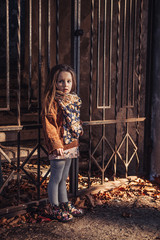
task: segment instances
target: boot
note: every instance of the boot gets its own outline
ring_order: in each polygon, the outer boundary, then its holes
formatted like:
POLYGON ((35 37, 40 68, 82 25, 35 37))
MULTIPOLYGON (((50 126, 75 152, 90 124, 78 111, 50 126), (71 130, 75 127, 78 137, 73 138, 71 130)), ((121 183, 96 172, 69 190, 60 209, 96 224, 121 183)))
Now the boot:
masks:
POLYGON ((63 209, 58 206, 54 205, 52 207, 52 215, 53 219, 57 220, 61 222, 67 222, 72 220, 73 218, 73 217, 68 211, 64 210, 61 210, 63 209))
POLYGON ((84 213, 82 209, 78 209, 69 201, 70 202, 62 203, 60 204, 60 208, 63 210, 61 211, 65 210, 71 214, 71 215, 75 217, 79 217, 83 215, 84 215, 84 213))

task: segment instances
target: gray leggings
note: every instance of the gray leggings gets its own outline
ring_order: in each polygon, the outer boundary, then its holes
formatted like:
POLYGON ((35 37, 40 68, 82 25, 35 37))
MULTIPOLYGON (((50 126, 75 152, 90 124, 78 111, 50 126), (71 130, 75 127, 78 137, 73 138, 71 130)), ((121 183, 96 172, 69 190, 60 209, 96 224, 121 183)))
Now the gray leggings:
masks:
POLYGON ((48 186, 48 195, 51 205, 59 205, 59 203, 64 202, 68 202, 67 192, 66 185, 66 181, 69 174, 69 171, 72 159, 63 159, 61 160, 50 160, 51 172, 50 180, 48 186))

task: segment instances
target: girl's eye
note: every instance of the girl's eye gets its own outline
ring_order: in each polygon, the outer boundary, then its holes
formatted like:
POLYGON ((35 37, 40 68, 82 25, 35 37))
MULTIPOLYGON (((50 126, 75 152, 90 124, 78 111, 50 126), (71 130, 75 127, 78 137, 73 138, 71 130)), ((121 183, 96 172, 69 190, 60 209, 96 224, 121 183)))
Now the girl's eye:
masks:
POLYGON ((63 80, 60 80, 57 82, 62 83, 63 83, 63 80))
POLYGON ((69 83, 71 83, 71 80, 66 81, 69 83))

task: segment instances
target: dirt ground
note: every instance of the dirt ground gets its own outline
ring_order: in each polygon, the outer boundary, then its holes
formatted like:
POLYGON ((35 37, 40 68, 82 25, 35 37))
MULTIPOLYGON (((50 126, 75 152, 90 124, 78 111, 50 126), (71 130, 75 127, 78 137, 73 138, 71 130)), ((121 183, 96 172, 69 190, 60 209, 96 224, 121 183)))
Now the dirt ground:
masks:
MULTIPOLYGON (((10 228, 1 228, 0 233, 0 239, 3 240, 19 239, 28 240, 33 239, 42 240, 57 239, 70 240, 68 239, 77 240, 85 239, 88 240, 98 240, 96 239, 105 240, 144 240, 160 239, 160 198, 155 198, 150 194, 140 194, 125 198, 118 197, 109 199, 104 203, 100 203, 85 209, 85 215, 80 218, 74 218, 72 222, 66 223, 62 223, 52 220, 54 221, 39 223, 26 223, 19 226, 14 227, 10 228)), ((120 190, 124 190, 121 186, 120 190)))

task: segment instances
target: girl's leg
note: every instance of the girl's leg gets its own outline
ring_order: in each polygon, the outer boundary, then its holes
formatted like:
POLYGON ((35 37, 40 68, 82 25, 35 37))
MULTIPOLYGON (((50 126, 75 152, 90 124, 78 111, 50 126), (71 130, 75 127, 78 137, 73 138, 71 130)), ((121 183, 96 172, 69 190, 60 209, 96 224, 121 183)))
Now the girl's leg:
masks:
POLYGON ((63 171, 62 177, 60 182, 59 185, 58 193, 59 195, 58 194, 59 200, 59 202, 63 203, 68 202, 67 190, 66 187, 66 181, 69 174, 69 171, 72 159, 65 159, 65 165, 63 171))
POLYGON ((48 186, 48 194, 49 200, 52 206, 53 205, 59 205, 58 192, 59 184, 61 181, 63 174, 66 163, 65 160, 50 160, 51 172, 51 174, 48 186))

